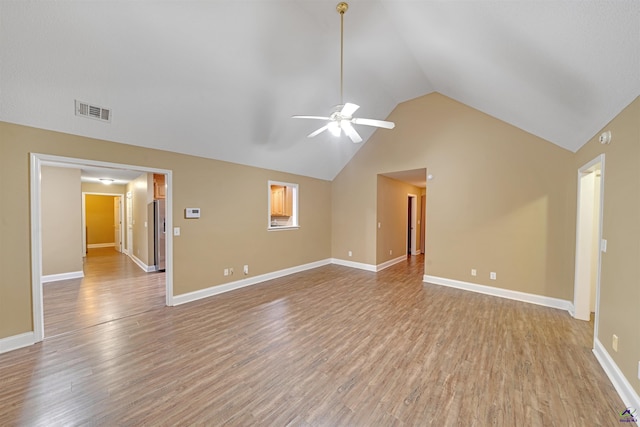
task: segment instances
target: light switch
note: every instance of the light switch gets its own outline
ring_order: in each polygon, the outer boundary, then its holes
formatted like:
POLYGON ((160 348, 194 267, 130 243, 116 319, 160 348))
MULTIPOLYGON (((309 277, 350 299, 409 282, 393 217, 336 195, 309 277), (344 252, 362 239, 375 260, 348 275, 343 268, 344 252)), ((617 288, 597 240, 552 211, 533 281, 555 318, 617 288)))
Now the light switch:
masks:
POLYGON ((607 249, 607 241, 606 239, 602 239, 601 242, 601 251, 605 253, 606 253, 607 249))
POLYGON ((174 236, 180 236, 180 227, 174 227, 174 236))

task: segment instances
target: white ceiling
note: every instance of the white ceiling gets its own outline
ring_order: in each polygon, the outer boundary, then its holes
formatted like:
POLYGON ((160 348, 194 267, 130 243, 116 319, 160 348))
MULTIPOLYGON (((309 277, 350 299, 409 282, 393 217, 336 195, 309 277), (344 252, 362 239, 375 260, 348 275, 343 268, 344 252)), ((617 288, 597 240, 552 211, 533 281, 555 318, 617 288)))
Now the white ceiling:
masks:
MULTIPOLYGON (((112 180, 110 184, 124 185, 132 181, 141 175, 147 172, 127 170, 112 168, 107 168, 83 165, 80 169, 81 171, 81 182, 106 183, 101 180, 112 180)), ((57 166, 60 167, 59 163, 57 166)))
MULTIPOLYGON (((306 138, 321 122, 289 119, 293 114, 326 115, 339 101, 339 51, 340 21, 335 0, 301 1, 286 0, 134 1, 41 1, 1 0, 0 5, 0 120, 141 146, 157 148, 332 180, 360 147, 344 137, 336 140, 326 132, 311 140, 306 138), (74 99, 113 109, 110 124, 74 116, 74 99)), ((345 49, 344 100, 361 105, 360 117, 385 119, 398 103, 437 91, 574 152, 640 94, 640 0, 549 1, 441 1, 353 0, 345 17, 345 49)), ((357 126, 365 142, 374 129, 357 126)))

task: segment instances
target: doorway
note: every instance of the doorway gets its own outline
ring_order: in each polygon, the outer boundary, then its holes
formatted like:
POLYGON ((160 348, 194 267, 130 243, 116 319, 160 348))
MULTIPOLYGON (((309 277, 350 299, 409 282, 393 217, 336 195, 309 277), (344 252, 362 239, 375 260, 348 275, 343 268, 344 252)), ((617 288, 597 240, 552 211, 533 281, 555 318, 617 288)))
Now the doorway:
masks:
POLYGON ((112 247, 118 252, 123 252, 124 232, 123 222, 124 212, 123 194, 111 193, 82 192, 82 219, 83 247, 86 255, 88 249, 104 247, 112 247))
POLYGON ((602 212, 604 192, 604 153, 578 169, 578 188, 577 211, 576 240, 576 252, 574 290, 574 318, 587 321, 591 319, 591 313, 595 313, 595 334, 597 334, 599 300, 601 249, 606 250, 602 243, 602 212))
MULTIPOLYGON (((41 223, 42 219, 41 204, 41 170, 43 166, 82 169, 86 167, 91 167, 140 172, 141 174, 150 173, 164 174, 166 178, 166 202, 167 210, 166 225, 168 229, 172 229, 172 171, 152 168, 96 161, 85 159, 80 159, 32 153, 30 157, 31 193, 31 204, 30 208, 31 224, 31 264, 34 337, 36 342, 42 341, 44 337, 44 314, 42 268, 42 230, 41 223)), ((164 305, 173 306, 173 248, 172 233, 167 233, 166 246, 166 270, 164 284, 164 305)), ((119 211, 122 215, 122 207, 119 211)))

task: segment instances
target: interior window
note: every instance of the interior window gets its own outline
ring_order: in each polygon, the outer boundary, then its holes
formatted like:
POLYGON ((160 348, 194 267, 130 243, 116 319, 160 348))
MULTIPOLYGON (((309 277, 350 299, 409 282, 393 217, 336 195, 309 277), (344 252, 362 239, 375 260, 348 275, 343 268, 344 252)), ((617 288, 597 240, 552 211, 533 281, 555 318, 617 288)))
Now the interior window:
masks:
POLYGON ((273 181, 268 181, 268 195, 269 205, 268 209, 269 215, 269 229, 273 229, 294 228, 298 227, 298 185, 296 184, 273 181))

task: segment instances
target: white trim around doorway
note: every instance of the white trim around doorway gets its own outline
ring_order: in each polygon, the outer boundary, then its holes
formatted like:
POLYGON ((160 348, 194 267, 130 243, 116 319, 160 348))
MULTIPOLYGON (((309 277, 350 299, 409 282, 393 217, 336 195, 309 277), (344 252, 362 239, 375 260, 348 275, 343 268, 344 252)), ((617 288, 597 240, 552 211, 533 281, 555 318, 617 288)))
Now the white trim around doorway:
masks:
MULTIPOLYGON (((41 166, 67 167, 78 168, 89 166, 133 170, 145 173, 153 173, 164 174, 166 178, 166 206, 167 210, 166 225, 169 230, 173 230, 172 205, 172 171, 163 169, 90 160, 50 155, 38 153, 30 153, 30 210, 31 232, 31 269, 33 324, 33 342, 38 342, 44 340, 44 316, 42 278, 42 242, 41 203, 41 166)), ((174 306, 173 285, 173 233, 167 233, 166 244, 166 306, 174 306)))
POLYGON ((598 249, 597 254, 597 270, 595 280, 595 309, 594 332, 594 345, 595 347, 595 340, 598 336, 599 322, 600 287, 600 280, 602 252, 603 248, 602 243, 603 238, 602 234, 604 195, 605 171, 605 155, 601 154, 577 170, 577 198, 576 221, 576 252, 574 282, 574 299, 573 304, 574 308, 570 313, 575 319, 577 313, 585 310, 580 308, 585 301, 588 303, 590 299, 584 295, 590 292, 590 284, 579 283, 579 270, 585 266, 581 265, 586 261, 580 257, 582 251, 580 250, 581 238, 581 213, 580 208, 582 193, 582 178, 586 175, 593 172, 596 167, 600 172, 600 183, 599 200, 597 200, 599 212, 598 215, 597 234, 598 249))

